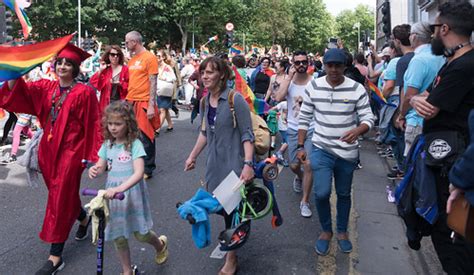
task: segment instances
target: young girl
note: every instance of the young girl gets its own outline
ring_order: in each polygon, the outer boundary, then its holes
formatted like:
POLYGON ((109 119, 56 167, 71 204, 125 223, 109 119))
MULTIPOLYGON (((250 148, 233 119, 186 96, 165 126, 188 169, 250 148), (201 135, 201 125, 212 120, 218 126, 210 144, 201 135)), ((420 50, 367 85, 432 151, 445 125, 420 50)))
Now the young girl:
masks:
POLYGON ((139 132, 133 109, 128 103, 117 101, 112 103, 106 108, 103 118, 103 126, 104 142, 99 151, 99 160, 96 165, 89 169, 89 177, 94 178, 105 170, 107 166, 109 172, 107 177, 105 197, 111 199, 117 192, 125 192, 125 200, 109 200, 110 217, 105 230, 105 240, 113 240, 125 275, 132 274, 130 254, 127 240, 133 234, 138 241, 152 244, 156 250, 155 260, 158 265, 165 262, 168 256, 167 237, 163 235, 159 237, 151 229, 153 225, 149 204, 147 187, 143 179, 144 171, 144 160, 145 152, 142 144, 138 139, 139 132))

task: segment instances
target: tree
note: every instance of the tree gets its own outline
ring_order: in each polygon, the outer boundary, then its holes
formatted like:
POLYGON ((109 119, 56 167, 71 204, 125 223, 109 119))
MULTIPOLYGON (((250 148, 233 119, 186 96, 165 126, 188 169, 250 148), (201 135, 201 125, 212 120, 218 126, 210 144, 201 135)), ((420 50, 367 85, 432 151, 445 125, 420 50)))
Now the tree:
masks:
POLYGON ((262 0, 258 2, 253 11, 254 13, 250 31, 258 42, 264 45, 269 46, 278 43, 282 43, 292 37, 295 30, 293 22, 293 14, 290 8, 289 1, 285 0, 262 0))
POLYGON ((322 52, 327 45, 328 40, 334 33, 334 19, 327 11, 325 6, 322 0, 295 0, 290 1, 291 9, 294 15, 293 20, 293 24, 295 28, 295 32, 291 39, 287 41, 287 45, 294 49, 304 49, 310 51, 322 52))
POLYGON ((336 18, 336 35, 343 40, 345 47, 351 50, 357 50, 358 41, 358 28, 356 27, 356 23, 360 23, 360 27, 361 37, 364 30, 370 30, 373 34, 374 26, 374 13, 368 6, 364 5, 358 5, 354 11, 349 10, 345 10, 340 13, 336 18))

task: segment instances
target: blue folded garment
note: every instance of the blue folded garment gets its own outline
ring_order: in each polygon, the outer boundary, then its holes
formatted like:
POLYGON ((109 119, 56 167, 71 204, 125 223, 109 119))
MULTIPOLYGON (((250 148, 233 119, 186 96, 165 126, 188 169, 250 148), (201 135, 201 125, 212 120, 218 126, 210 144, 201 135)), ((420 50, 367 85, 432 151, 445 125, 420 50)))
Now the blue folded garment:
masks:
POLYGON ((188 213, 195 219, 196 223, 192 225, 192 238, 196 246, 201 249, 209 245, 210 243, 210 226, 208 218, 208 214, 215 213, 222 210, 222 207, 217 200, 211 194, 200 188, 193 197, 189 200, 185 202, 177 209, 178 213, 182 219, 187 220, 188 213))

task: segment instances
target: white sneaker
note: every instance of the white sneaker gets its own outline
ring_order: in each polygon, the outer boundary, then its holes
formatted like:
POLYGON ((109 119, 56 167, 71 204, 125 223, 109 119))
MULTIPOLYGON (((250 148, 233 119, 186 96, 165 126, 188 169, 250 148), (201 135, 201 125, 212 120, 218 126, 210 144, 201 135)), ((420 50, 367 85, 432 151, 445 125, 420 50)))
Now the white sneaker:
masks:
POLYGON ((307 218, 311 217, 312 216, 312 212, 310 208, 310 204, 305 202, 300 202, 300 206, 301 216, 307 218))
POLYGON ((302 180, 297 177, 299 176, 295 176, 293 182, 293 188, 294 192, 299 193, 303 192, 302 191, 302 180))

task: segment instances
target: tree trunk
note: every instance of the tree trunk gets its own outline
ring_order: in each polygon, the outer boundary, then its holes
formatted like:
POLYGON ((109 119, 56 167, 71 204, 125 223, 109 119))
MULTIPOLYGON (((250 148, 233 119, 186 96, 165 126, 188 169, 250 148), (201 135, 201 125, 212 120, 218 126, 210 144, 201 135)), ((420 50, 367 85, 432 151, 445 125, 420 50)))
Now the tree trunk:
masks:
POLYGON ((186 52, 186 49, 188 32, 186 28, 185 29, 186 23, 186 18, 182 18, 178 20, 180 21, 174 20, 174 22, 178 27, 182 36, 181 40, 182 44, 182 50, 183 56, 186 52))

